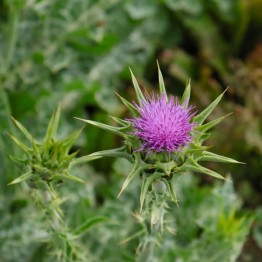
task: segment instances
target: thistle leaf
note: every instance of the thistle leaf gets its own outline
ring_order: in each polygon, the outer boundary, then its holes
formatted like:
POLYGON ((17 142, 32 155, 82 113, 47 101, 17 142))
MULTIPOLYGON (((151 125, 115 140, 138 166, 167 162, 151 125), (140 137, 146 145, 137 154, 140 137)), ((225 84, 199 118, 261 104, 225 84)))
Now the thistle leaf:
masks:
POLYGON ((137 169, 132 170, 130 174, 129 174, 124 182, 122 187, 117 197, 119 198, 122 193, 127 187, 132 180, 137 176, 140 174, 143 169, 142 167, 138 167, 137 169))
POLYGON ((83 127, 81 128, 80 129, 75 131, 63 138, 58 142, 58 146, 62 146, 65 154, 67 154, 72 146, 75 142, 81 133, 83 129, 83 127))
POLYGON ((140 235, 145 234, 145 230, 143 229, 135 233, 131 236, 125 239, 118 244, 124 244, 130 241, 131 240, 132 240, 139 237, 140 235))
MULTIPOLYGON (((31 139, 32 144, 32 148, 34 152, 34 155, 38 155, 36 156, 40 155, 41 150, 41 146, 33 139, 32 141, 31 139)), ((38 161, 40 159, 39 157, 38 161)))
POLYGON ((35 173, 48 174, 50 173, 50 170, 46 167, 44 167, 40 164, 32 164, 31 166, 35 173))
POLYGON ((219 123, 223 120, 228 116, 232 114, 231 112, 230 114, 229 114, 225 116, 220 117, 203 125, 195 127, 195 131, 196 130, 200 132, 204 132, 203 133, 207 131, 219 123))
POLYGON ((145 166, 140 165, 137 163, 139 163, 138 159, 136 159, 132 169, 128 176, 126 178, 118 195, 118 199, 122 193, 127 187, 132 180, 141 173, 141 171, 145 169, 145 166))
POLYGON ((12 161, 22 165, 25 165, 26 164, 26 160, 24 159, 20 159, 14 156, 8 154, 9 157, 12 161))
POLYGON ((225 180, 225 178, 219 174, 209 169, 205 168, 201 166, 199 166, 187 165, 187 169, 191 171, 196 172, 203 173, 216 178, 225 180))
POLYGON ((203 173, 216 178, 220 179, 227 180, 226 178, 219 174, 198 164, 194 159, 190 158, 188 160, 188 164, 185 164, 185 166, 186 170, 190 170, 191 171, 203 173))
POLYGON ((121 131, 127 128, 125 127, 115 127, 108 125, 98 122, 90 120, 78 118, 76 117, 74 118, 84 122, 100 128, 108 131, 121 136, 125 136, 124 135, 121 131))
POLYGON ((121 126, 126 127, 126 128, 132 126, 129 124, 131 123, 127 121, 119 118, 118 117, 108 116, 111 118, 116 122, 120 124, 121 126))
POLYGON ((74 176, 67 172, 66 174, 55 174, 53 177, 52 175, 52 179, 67 179, 78 182, 83 183, 85 183, 84 180, 81 179, 75 176, 74 176))
POLYGON ((185 107, 186 108, 187 108, 189 103, 191 92, 191 81, 190 79, 187 81, 186 88, 181 99, 181 105, 182 103, 185 107))
POLYGON ((202 143, 208 139, 210 137, 211 133, 203 133, 205 134, 201 134, 201 137, 200 135, 199 139, 201 142, 202 143))
POLYGON ((89 231, 90 229, 99 224, 108 220, 108 218, 99 216, 95 217, 93 217, 89 219, 86 221, 76 229, 72 232, 73 234, 77 236, 82 235, 89 231))
POLYGON ((206 146, 198 145, 200 144, 191 143, 188 147, 184 149, 184 154, 195 153, 203 151, 209 148, 206 146))
POLYGON ((9 134, 8 134, 11 139, 13 140, 16 145, 24 151, 28 153, 33 151, 32 150, 32 149, 28 147, 25 145, 15 137, 9 134))
POLYGON ((135 77, 133 74, 132 70, 129 68, 132 78, 132 80, 135 90, 139 105, 141 106, 142 105, 142 101, 146 102, 146 100, 141 90, 135 77))
POLYGON ((133 158, 125 151, 125 146, 117 148, 108 150, 107 150, 96 152, 89 155, 87 156, 91 157, 95 157, 99 158, 104 157, 116 157, 125 158, 131 162, 131 163, 133 162, 133 158))
POLYGON ((193 121, 195 122, 199 122, 197 123, 202 124, 205 120, 218 104, 222 98, 224 94, 227 90, 227 88, 223 93, 216 98, 210 105, 199 114, 198 115, 194 117, 193 121))
POLYGON ((72 167, 72 166, 84 163, 95 160, 103 157, 101 156, 95 156, 85 155, 87 156, 83 156, 78 158, 73 159, 71 163, 70 162, 70 167, 72 167))
POLYGON ((61 109, 60 110, 60 105, 59 105, 53 114, 48 125, 47 132, 46 131, 45 141, 49 141, 53 138, 54 138, 55 135, 57 131, 59 121, 60 117, 60 113, 61 109))
MULTIPOLYGON (((64 160, 61 160, 67 163, 70 162, 75 158, 78 153, 78 151, 76 151, 70 154, 65 156, 64 154, 62 158, 64 160)), ((64 153, 63 151, 62 153, 64 153)))
POLYGON ((160 68, 158 61, 157 60, 158 73, 159 87, 161 96, 162 94, 166 94, 166 91, 164 82, 162 74, 160 68))
POLYGON ((11 117, 13 121, 18 128, 30 142, 31 142, 33 138, 32 136, 28 131, 20 122, 15 119, 16 118, 11 117))
POLYGON ((164 182, 167 187, 168 190, 171 196, 173 202, 174 201, 178 206, 178 200, 176 194, 175 187, 171 180, 169 180, 163 179, 162 181, 164 182))
POLYGON ((11 185, 19 183, 23 181, 26 181, 27 180, 33 175, 31 171, 30 171, 26 173, 13 180, 13 181, 8 184, 9 185, 11 185))
POLYGON ((115 92, 116 94, 120 99, 125 106, 131 111, 134 116, 137 116, 138 114, 136 107, 133 105, 128 101, 121 96, 117 93, 115 92))
POLYGON ((151 185, 153 181, 162 176, 162 174, 158 172, 153 173, 155 174, 150 174, 150 176, 146 177, 144 174, 143 179, 143 180, 141 188, 140 199, 140 213, 142 212, 143 204, 147 193, 150 185, 151 185))
POLYGON ((230 158, 223 156, 212 153, 213 152, 204 151, 202 156, 197 159, 197 161, 206 161, 223 162, 228 163, 241 164, 245 164, 242 162, 240 162, 231 158, 230 158))

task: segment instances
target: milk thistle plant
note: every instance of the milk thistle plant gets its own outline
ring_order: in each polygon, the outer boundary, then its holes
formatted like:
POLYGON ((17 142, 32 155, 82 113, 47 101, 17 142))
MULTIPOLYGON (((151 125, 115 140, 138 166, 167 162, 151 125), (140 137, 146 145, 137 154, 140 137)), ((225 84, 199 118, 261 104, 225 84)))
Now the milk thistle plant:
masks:
POLYGON ((136 178, 141 178, 140 207, 140 212, 137 216, 144 226, 144 236, 138 248, 142 262, 145 255, 148 259, 152 242, 157 242, 157 235, 162 232, 165 224, 164 217, 168 207, 168 201, 171 200, 178 204, 175 187, 178 176, 188 171, 202 173, 220 179, 225 179, 223 176, 214 171, 202 166, 201 162, 210 161, 215 161, 229 163, 240 163, 237 161, 208 151, 208 147, 202 144, 209 136, 210 129, 216 125, 227 116, 223 116, 207 123, 203 123, 221 100, 224 93, 220 95, 205 109, 201 113, 197 114, 195 108, 189 105, 190 95, 191 90, 190 81, 188 81, 183 95, 180 101, 172 96, 168 97, 165 87, 162 74, 158 65, 159 89, 160 94, 144 94, 141 90, 136 79, 131 70, 131 74, 134 87, 137 98, 137 102, 130 102, 118 95, 123 104, 130 110, 132 117, 127 119, 120 119, 116 117, 111 117, 121 126, 117 127, 108 125, 90 120, 80 119, 85 122, 113 133, 123 138, 123 146, 119 148, 97 152, 88 156, 91 157, 121 157, 126 159, 132 163, 132 170, 126 178, 120 191, 119 197, 128 186, 131 181, 136 178))

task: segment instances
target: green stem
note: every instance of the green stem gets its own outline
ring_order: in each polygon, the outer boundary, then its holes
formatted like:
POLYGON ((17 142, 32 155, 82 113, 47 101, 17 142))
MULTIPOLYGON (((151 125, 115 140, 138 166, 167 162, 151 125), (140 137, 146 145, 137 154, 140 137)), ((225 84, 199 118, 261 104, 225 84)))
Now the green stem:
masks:
POLYGON ((48 230, 52 237, 52 243, 54 251, 57 255, 57 261, 69 262, 73 261, 77 261, 77 247, 71 238, 72 234, 71 234, 65 221, 64 221, 62 209, 61 210, 60 206, 63 201, 60 199, 56 190, 52 184, 46 184, 46 191, 41 191, 37 190, 38 197, 37 199, 37 203, 43 210, 45 214, 45 221, 48 225, 48 230))
POLYGON ((144 231, 146 232, 144 236, 140 241, 138 249, 137 260, 143 262, 148 262, 153 261, 154 257, 154 252, 156 244, 160 245, 159 241, 163 232, 164 222, 164 214, 166 213, 167 203, 167 196, 164 188, 164 183, 158 179, 152 186, 152 191, 147 193, 145 208, 143 215, 144 219, 143 218, 144 223, 143 225, 146 230, 144 231))
POLYGON ((149 241, 151 242, 146 243, 144 247, 143 246, 143 250, 139 254, 136 261, 139 262, 151 262, 153 259, 153 252, 155 244, 153 241, 149 241))

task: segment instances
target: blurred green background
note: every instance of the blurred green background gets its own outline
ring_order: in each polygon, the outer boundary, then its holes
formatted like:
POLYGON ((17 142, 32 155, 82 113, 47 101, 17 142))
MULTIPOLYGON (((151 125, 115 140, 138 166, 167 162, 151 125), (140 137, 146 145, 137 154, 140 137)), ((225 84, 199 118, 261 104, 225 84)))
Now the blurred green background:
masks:
MULTIPOLYGON (((157 72, 156 59, 159 63, 165 80, 168 93, 181 96, 187 79, 191 77, 192 89, 192 103, 199 112, 229 86, 223 100, 212 115, 211 119, 233 112, 226 120, 214 129, 208 143, 215 153, 231 157, 247 164, 241 165, 209 164, 209 168, 214 169, 225 175, 231 175, 234 185, 230 190, 239 200, 237 212, 254 218, 238 261, 259 261, 262 256, 262 71, 262 0, 256 0, 122 0, 5 0, 0 2, 0 186, 0 261, 36 261, 40 261, 40 254, 45 257, 45 246, 36 242, 45 234, 40 230, 33 230, 32 225, 38 225, 37 213, 34 209, 26 186, 7 186, 8 182, 21 173, 9 159, 8 154, 21 154, 8 138, 7 133, 17 133, 10 120, 10 114, 22 123, 38 138, 42 138, 52 112, 60 101, 62 108, 62 119, 60 123, 60 136, 64 135, 83 125, 73 117, 86 118, 112 124, 112 120, 107 116, 127 117, 127 112, 115 95, 114 90, 132 102, 135 98, 128 67, 131 67, 141 86, 148 90, 157 88, 157 72), (32 215, 28 218, 28 210, 33 208, 32 215), (10 250, 16 250, 11 255, 10 250)), ((65 207, 69 222, 72 227, 93 214, 106 214, 116 221, 125 221, 121 233, 117 227, 105 225, 101 242, 92 231, 83 240, 93 252, 94 261, 131 261, 136 242, 125 247, 117 258, 106 241, 115 237, 115 245, 128 235, 129 228, 137 227, 128 220, 138 204, 136 193, 139 184, 134 185, 122 200, 115 200, 128 165, 119 160, 103 159, 84 166, 73 172, 87 180, 86 186, 69 184, 64 190, 69 200, 65 207), (112 254, 112 259, 104 254, 112 254)), ((82 155, 119 146, 122 141, 117 137, 91 126, 86 126, 74 149, 82 155)), ((181 204, 180 209, 186 208, 193 214, 196 207, 208 199, 213 187, 218 188, 223 186, 212 179, 196 174, 189 185, 195 191, 188 198, 196 198, 193 202, 181 204)), ((197 228, 193 228, 184 238, 193 239, 202 235, 197 228)), ((189 257, 182 261, 195 261, 189 257)), ((189 224, 192 216, 187 214, 189 224)), ((183 236, 179 237, 183 247, 183 236)), ((226 204, 229 196, 225 194, 226 204)), ((183 191, 179 197, 183 199, 183 191)))

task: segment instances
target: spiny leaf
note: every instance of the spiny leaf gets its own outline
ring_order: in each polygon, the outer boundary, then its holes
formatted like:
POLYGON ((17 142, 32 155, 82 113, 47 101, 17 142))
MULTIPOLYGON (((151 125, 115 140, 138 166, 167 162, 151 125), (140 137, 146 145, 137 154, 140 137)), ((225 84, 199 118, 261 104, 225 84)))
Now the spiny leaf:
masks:
POLYGON ((93 217, 89 219, 86 221, 76 229, 72 232, 75 235, 80 235, 84 234, 90 230, 90 229, 99 224, 108 220, 108 218, 99 216, 95 217, 93 217))
POLYGON ((170 194, 173 201, 178 205, 178 201, 175 190, 175 187, 171 180, 169 180, 163 179, 162 181, 164 182, 167 187, 168 190, 170 194))
POLYGON ((131 126, 130 122, 127 121, 119 118, 118 117, 108 116, 111 118, 116 122, 120 124, 121 126, 126 127, 130 127, 131 126))
POLYGON ((120 99, 125 106, 131 111, 134 116, 137 116, 138 114, 138 112, 135 106, 121 96, 117 93, 115 92, 116 94, 120 99))
POLYGON ((130 173, 129 174, 126 178, 123 184, 119 194, 118 193, 118 198, 121 194, 127 187, 132 180, 141 173, 141 171, 145 169, 145 166, 139 164, 139 160, 136 158, 135 162, 130 173))
POLYGON ((85 155, 87 156, 83 156, 78 158, 73 159, 71 163, 70 162, 70 167, 72 167, 72 166, 84 163, 95 160, 101 158, 101 156, 95 156, 85 155))
POLYGON ((33 175, 31 171, 30 171, 26 173, 13 180, 13 181, 8 184, 11 185, 19 183, 23 181, 26 181, 27 180, 33 175))
POLYGON ((146 102, 146 100, 141 90, 135 77, 133 74, 132 70, 129 68, 132 78, 132 80, 135 90, 137 96, 138 102, 140 106, 142 105, 142 101, 146 102))
POLYGON ((225 180, 225 178, 219 174, 213 171, 208 169, 201 166, 197 167, 198 166, 188 165, 187 164, 187 169, 191 171, 207 174, 208 175, 216 178, 225 180))
POLYGON ((32 149, 28 147, 25 145, 15 137, 9 134, 8 134, 10 138, 14 141, 16 145, 24 151, 28 153, 33 151, 32 150, 32 149))
POLYGON ((198 145, 200 144, 191 143, 189 146, 184 149, 184 154, 187 154, 197 152, 203 151, 209 148, 206 146, 198 145))
POLYGON ((78 118, 76 117, 74 118, 84 122, 100 128, 108 131, 121 136, 125 136, 124 135, 121 131, 127 128, 125 127, 115 127, 108 125, 98 122, 90 120, 78 118))
POLYGON ((138 167, 137 169, 131 171, 131 173, 129 174, 124 182, 122 187, 117 197, 119 198, 122 193, 127 187, 132 180, 137 176, 140 174, 143 169, 142 167, 138 167))
POLYGON ((160 94, 166 94, 166 91, 164 82, 162 74, 160 68, 158 61, 157 62, 158 72, 158 76, 159 84, 160 94))
POLYGON ((219 123, 223 120, 228 116, 232 114, 231 112, 230 114, 229 114, 225 116, 220 117, 203 125, 195 127, 195 131, 196 130, 200 132, 204 132, 203 133, 207 131, 219 123))
MULTIPOLYGON (((78 151, 76 151, 68 155, 65 155, 63 154, 61 158, 63 159, 64 163, 68 163, 67 164, 73 160, 76 156, 78 153, 78 151)), ((63 153, 65 152, 61 152, 63 153)))
POLYGON ((197 123, 202 124, 205 120, 218 104, 222 98, 224 94, 227 90, 227 88, 223 93, 216 98, 210 105, 199 114, 198 115, 194 117, 193 121, 195 122, 199 122, 197 123))
POLYGON ((146 195, 148 191, 149 187, 155 179, 159 178, 163 175, 161 173, 157 172, 153 173, 155 174, 149 174, 151 175, 146 177, 146 175, 143 176, 143 182, 141 187, 140 200, 140 212, 142 212, 143 205, 146 195))
POLYGON ((33 168, 34 172, 44 174, 48 174, 50 173, 50 169, 47 167, 45 167, 40 164, 32 164, 32 170, 33 168))
POLYGON ((125 151, 125 146, 117 148, 114 149, 106 150, 105 150, 93 153, 87 156, 92 157, 99 157, 97 158, 106 157, 116 157, 125 158, 131 162, 134 162, 133 158, 125 151))
POLYGON ((191 81, 190 79, 187 81, 186 88, 181 99, 181 105, 182 103, 185 107, 186 108, 187 108, 189 103, 191 92, 191 81))
POLYGON ((128 242, 133 239, 138 238, 140 235, 145 234, 145 230, 143 229, 135 233, 131 236, 125 239, 118 244, 124 244, 128 242))
POLYGON ((14 156, 8 154, 9 158, 13 161, 19 164, 25 165, 26 161, 25 159, 20 159, 14 156))
POLYGON ((64 150, 65 154, 67 154, 72 146, 75 142, 81 133, 83 129, 83 127, 81 128, 80 129, 73 132, 62 139, 58 142, 57 141, 58 146, 62 146, 64 150))
POLYGON ((203 173, 216 178, 220 179, 227 180, 226 178, 219 174, 198 164, 194 159, 190 158, 188 159, 188 163, 185 164, 185 168, 191 171, 193 171, 203 173))
POLYGON ((199 139, 201 142, 202 143, 208 139, 210 137, 211 133, 203 133, 205 134, 201 134, 201 137, 200 135, 199 139))
POLYGON ((61 112, 60 106, 61 105, 59 105, 53 114, 49 122, 45 138, 45 141, 50 141, 52 137, 53 139, 57 131, 60 115, 60 110, 61 112))
POLYGON ((16 118, 11 117, 16 126, 17 126, 27 139, 31 142, 33 138, 32 137, 32 136, 28 131, 20 122, 15 119, 16 118))
POLYGON ((241 164, 245 164, 243 163, 238 161, 231 158, 230 158, 223 156, 212 153, 213 152, 204 151, 202 156, 197 159, 199 161, 208 161, 221 162, 230 163, 241 164))
POLYGON ((32 141, 31 139, 32 146, 33 152, 34 150, 34 155, 39 155, 41 153, 41 149, 44 147, 41 148, 41 144, 39 144, 33 139, 32 141))
POLYGON ((83 180, 77 177, 72 175, 68 172, 65 174, 55 174, 53 177, 52 175, 52 179, 67 179, 82 183, 85 183, 83 180))

